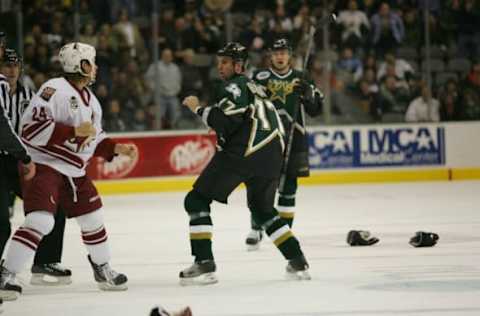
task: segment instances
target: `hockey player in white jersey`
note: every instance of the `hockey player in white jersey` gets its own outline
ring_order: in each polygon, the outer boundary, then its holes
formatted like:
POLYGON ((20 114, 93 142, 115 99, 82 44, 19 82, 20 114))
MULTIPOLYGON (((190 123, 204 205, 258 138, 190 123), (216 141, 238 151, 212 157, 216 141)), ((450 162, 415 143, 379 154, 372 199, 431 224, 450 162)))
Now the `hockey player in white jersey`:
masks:
POLYGON ((85 170, 89 160, 94 156, 99 156, 109 161, 117 155, 127 155, 134 159, 136 152, 133 146, 117 144, 107 137, 101 126, 102 116, 101 105, 88 87, 95 79, 96 71, 94 47, 80 43, 69 43, 61 48, 59 56, 64 72, 64 76, 46 81, 32 99, 22 118, 22 140, 26 145, 37 168, 36 177, 24 183, 24 210, 26 215, 24 223, 12 236, 5 260, 0 267, 0 297, 6 300, 14 300, 20 295, 22 288, 15 280, 15 275, 21 271, 34 255, 42 238, 52 230, 54 223, 54 215, 59 206, 64 210, 68 218, 75 218, 81 229, 82 238, 88 252, 88 259, 93 269, 94 278, 101 290, 127 290, 127 278, 124 274, 118 273, 109 266, 110 252, 103 220, 102 203, 97 191, 85 170))

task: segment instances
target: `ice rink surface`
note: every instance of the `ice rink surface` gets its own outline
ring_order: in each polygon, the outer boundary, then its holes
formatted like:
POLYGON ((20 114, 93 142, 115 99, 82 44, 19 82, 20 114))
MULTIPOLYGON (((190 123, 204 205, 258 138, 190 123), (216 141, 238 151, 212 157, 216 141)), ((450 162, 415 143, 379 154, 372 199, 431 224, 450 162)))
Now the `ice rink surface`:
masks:
MULTIPOLYGON (((269 240, 264 240, 259 252, 247 252, 244 243, 249 227, 249 214, 246 206, 244 189, 232 194, 229 206, 214 204, 212 208, 214 227, 214 249, 220 282, 215 285, 200 287, 181 287, 178 283, 178 272, 191 264, 188 237, 188 221, 183 209, 183 193, 113 196, 103 197, 106 222, 113 255, 112 266, 129 276, 129 289, 125 292, 104 292, 97 290, 75 220, 67 223, 63 263, 73 270, 73 285, 59 287, 34 287, 28 284, 30 276, 27 271, 20 276, 25 284, 24 293, 17 302, 5 302, 3 316, 45 315, 98 316, 145 316, 153 305, 159 304, 175 309, 185 305, 191 305, 195 316, 298 316, 403 315, 440 316, 480 315, 480 182, 420 183, 301 187, 297 199, 298 204, 294 232, 300 240, 311 267, 312 281, 284 281, 285 262, 269 240), (344 242, 349 229, 365 229, 380 238, 380 243, 372 247, 352 248, 344 242), (415 249, 407 243, 416 230, 434 231, 440 235, 439 243, 433 248, 415 249)), ((19 204, 14 220, 16 226, 23 221, 19 204)))

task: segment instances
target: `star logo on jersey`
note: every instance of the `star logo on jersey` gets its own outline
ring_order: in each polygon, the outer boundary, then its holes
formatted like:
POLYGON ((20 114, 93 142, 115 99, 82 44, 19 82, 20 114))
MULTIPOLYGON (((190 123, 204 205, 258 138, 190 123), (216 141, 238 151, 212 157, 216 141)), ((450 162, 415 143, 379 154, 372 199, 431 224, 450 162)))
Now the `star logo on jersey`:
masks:
POLYGON ((241 96, 241 90, 236 83, 230 83, 225 89, 226 91, 231 93, 235 99, 241 96))
POLYGON ((276 80, 270 80, 267 87, 271 94, 270 99, 272 102, 276 100, 278 100, 284 104, 286 103, 286 99, 288 95, 290 95, 293 91, 294 84, 295 83, 291 82, 276 80))

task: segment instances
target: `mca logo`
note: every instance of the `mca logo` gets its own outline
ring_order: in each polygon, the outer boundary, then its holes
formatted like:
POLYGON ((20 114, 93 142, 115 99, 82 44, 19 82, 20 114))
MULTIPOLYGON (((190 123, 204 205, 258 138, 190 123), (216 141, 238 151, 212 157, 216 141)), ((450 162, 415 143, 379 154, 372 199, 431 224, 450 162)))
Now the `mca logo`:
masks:
POLYGON ((361 131, 361 150, 360 163, 368 165, 385 165, 390 164, 394 165, 433 164, 439 164, 444 163, 444 128, 422 127, 406 127, 404 128, 373 130, 365 130, 361 131))
POLYGON ((350 132, 338 130, 334 131, 324 130, 326 131, 320 131, 309 135, 310 147, 310 151, 309 155, 310 159, 310 165, 313 167, 319 167, 323 168, 330 167, 339 167, 351 165, 353 161, 354 146, 353 139, 353 134, 350 132))

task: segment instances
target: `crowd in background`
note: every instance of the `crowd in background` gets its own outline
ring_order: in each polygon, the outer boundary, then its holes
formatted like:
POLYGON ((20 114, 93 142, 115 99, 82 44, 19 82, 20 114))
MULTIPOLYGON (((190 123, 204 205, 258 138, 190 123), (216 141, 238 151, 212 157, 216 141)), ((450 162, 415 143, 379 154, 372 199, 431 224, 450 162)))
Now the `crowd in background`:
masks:
MULTIPOLYGON (((296 46, 294 66, 301 65, 308 38, 308 28, 322 16, 323 3, 328 3, 328 10, 337 14, 337 21, 330 26, 329 43, 330 51, 324 50, 322 29, 315 36, 314 57, 309 66, 310 75, 320 88, 325 87, 325 77, 332 86, 332 113, 342 116, 345 102, 350 102, 356 113, 371 122, 480 120, 480 32, 480 0, 429 0, 430 17, 428 23, 431 33, 431 64, 426 63, 423 7, 426 0, 361 0, 329 1, 271 0, 254 2, 246 0, 160 1, 158 36, 160 58, 157 64, 152 63, 152 47, 153 43, 151 15, 153 9, 151 0, 80 0, 80 32, 79 41, 94 45, 97 51, 98 76, 93 88, 103 107, 105 126, 108 131, 143 131, 157 129, 198 128, 202 123, 180 105, 181 99, 188 94, 197 94, 204 103, 208 103, 213 86, 218 79, 214 63, 214 54, 227 40, 227 25, 223 8, 230 7, 233 38, 248 47, 251 53, 251 69, 268 66, 267 48, 274 39, 286 37, 296 46), (428 88, 424 73, 428 66, 432 72, 432 94, 428 88), (329 78, 323 75, 329 69, 329 78), (157 72, 160 80, 155 80, 157 72)), ((24 81, 35 89, 49 78, 58 74, 62 71, 57 56, 61 44, 74 40, 73 14, 73 1, 34 0, 30 6, 24 5, 24 81)))

